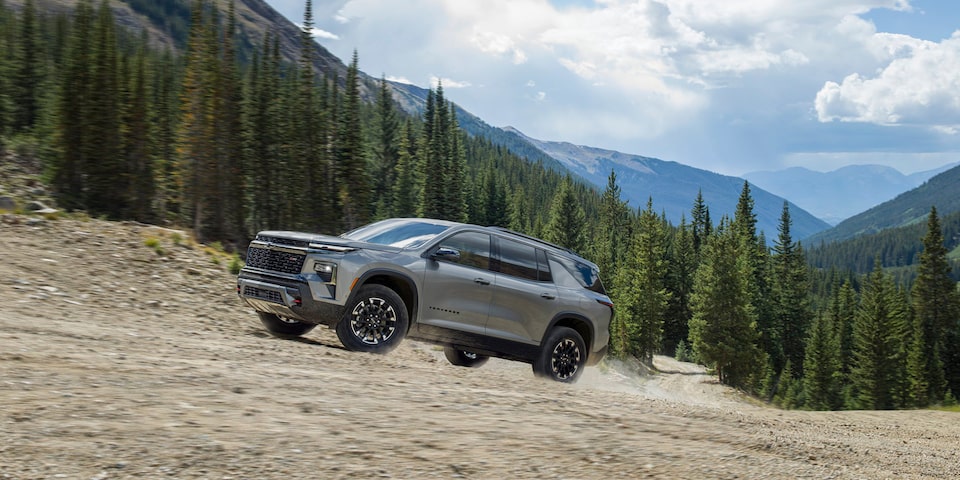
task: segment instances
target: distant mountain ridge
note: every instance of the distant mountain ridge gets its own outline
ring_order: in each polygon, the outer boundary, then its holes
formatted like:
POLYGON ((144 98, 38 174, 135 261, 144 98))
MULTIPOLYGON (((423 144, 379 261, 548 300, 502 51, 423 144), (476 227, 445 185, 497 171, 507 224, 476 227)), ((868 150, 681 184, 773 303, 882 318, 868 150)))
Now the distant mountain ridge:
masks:
MULTIPOLYGON (((602 188, 606 185, 611 170, 615 171, 625 200, 629 201, 633 208, 644 207, 651 197, 655 211, 664 213, 671 222, 677 225, 684 216, 690 221, 690 213, 698 192, 702 192, 704 200, 709 207, 712 221, 716 224, 723 215, 733 216, 744 182, 742 178, 723 175, 670 161, 562 142, 551 142, 534 139, 511 127, 503 130, 514 135, 555 159, 572 172, 602 188)), ((764 232, 769 243, 776 240, 784 199, 752 184, 751 188, 758 229, 764 232)), ((794 240, 806 237, 828 228, 828 224, 789 201, 792 222, 791 231, 794 240)))
POLYGON ((828 172, 820 172, 801 167, 796 167, 775 171, 758 171, 745 174, 744 178, 767 191, 789 199, 812 214, 833 225, 919 186, 932 177, 957 165, 953 163, 936 169, 906 175, 893 168, 879 165, 850 165, 828 172))
POLYGON ((850 239, 858 236, 874 234, 882 230, 905 226, 925 221, 932 207, 936 207, 941 217, 960 211, 960 166, 956 166, 931 178, 919 187, 901 194, 890 200, 845 220, 834 227, 810 236, 806 242, 810 244, 828 243, 850 239))

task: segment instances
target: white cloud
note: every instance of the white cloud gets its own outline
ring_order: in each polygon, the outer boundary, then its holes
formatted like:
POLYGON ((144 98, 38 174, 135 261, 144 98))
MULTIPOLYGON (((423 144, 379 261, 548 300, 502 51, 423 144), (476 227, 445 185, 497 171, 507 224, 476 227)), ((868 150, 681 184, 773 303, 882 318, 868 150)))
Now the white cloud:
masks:
POLYGON ((389 81, 411 85, 415 85, 416 84, 408 79, 408 78, 400 76, 395 76, 387 75, 385 78, 389 81))
POLYGON ((960 122, 960 31, 951 37, 939 43, 881 36, 875 40, 887 46, 883 49, 892 60, 874 76, 866 76, 856 73, 850 74, 840 82, 827 81, 817 94, 815 104, 818 119, 822 122, 836 121, 874 123, 884 125, 918 125, 936 127, 942 132, 955 131, 960 122))
POLYGON ((338 40, 339 38, 336 34, 317 28, 313 28, 311 31, 311 35, 316 38, 335 40, 338 40))
POLYGON ((430 84, 432 88, 435 88, 442 83, 443 89, 455 89, 471 87, 472 86, 471 82, 467 81, 459 81, 444 77, 432 76, 430 80, 430 84))
MULTIPOLYGON (((876 127, 849 122, 935 125, 941 137, 960 128, 953 96, 960 68, 948 55, 947 41, 935 44, 897 33, 879 32, 866 13, 876 9, 908 11, 915 8, 906 0, 726 0, 705 5, 704 0, 600 0, 556 8, 556 0, 335 0, 320 4, 326 13, 317 24, 339 38, 325 45, 343 59, 357 49, 363 71, 385 73, 406 82, 436 87, 439 75, 452 100, 494 125, 512 125, 535 137, 580 143, 644 154, 660 154, 685 163, 781 158, 786 147, 816 151, 814 136, 842 129, 876 127), (833 126, 816 121, 842 120, 848 124, 833 126), (798 139, 798 129, 811 134, 810 138, 798 139)), ((832 149, 854 148, 844 144, 857 139, 828 133, 832 149)), ((902 19, 918 20, 919 14, 903 14, 902 19)))
POLYGON ((475 31, 471 41, 480 51, 497 55, 505 55, 509 54, 512 58, 513 63, 518 65, 526 62, 527 58, 522 49, 518 48, 510 37, 492 32, 487 32, 475 31))

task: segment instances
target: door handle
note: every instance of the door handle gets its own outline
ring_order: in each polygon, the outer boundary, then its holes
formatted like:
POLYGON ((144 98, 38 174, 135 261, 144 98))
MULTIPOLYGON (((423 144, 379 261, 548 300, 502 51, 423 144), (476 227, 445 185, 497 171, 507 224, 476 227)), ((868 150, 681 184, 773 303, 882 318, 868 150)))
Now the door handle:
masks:
POLYGON ((492 282, 481 277, 479 277, 474 279, 474 282, 479 284, 482 285, 488 285, 492 282))
POLYGON ((545 293, 541 293, 540 296, 545 299, 551 300, 556 298, 556 295, 552 294, 548 292, 543 292, 545 293))

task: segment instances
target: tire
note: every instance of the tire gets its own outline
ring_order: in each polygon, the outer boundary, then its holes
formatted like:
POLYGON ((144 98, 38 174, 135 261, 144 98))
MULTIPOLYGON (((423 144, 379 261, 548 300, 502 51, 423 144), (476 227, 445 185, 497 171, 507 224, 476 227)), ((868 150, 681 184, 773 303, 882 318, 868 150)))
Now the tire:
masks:
POLYGON ((258 312, 261 322, 269 333, 275 337, 284 338, 295 338, 304 335, 316 327, 316 325, 302 322, 289 318, 270 313, 258 312))
POLYGON ((489 360, 488 356, 478 354, 461 350, 451 346, 446 346, 444 349, 444 353, 446 358, 452 365, 471 368, 477 368, 483 365, 489 360))
POLYGON ((574 383, 578 380, 586 365, 587 355, 585 344, 581 336, 577 331, 567 327, 556 327, 549 333, 541 351, 533 363, 533 372, 538 376, 565 383, 574 383))
POLYGON ((406 335, 409 323, 406 306, 398 294, 391 289, 382 285, 372 284, 361 287, 352 301, 348 304, 343 316, 336 326, 336 334, 346 349, 353 351, 376 353, 386 353, 397 347, 406 335))

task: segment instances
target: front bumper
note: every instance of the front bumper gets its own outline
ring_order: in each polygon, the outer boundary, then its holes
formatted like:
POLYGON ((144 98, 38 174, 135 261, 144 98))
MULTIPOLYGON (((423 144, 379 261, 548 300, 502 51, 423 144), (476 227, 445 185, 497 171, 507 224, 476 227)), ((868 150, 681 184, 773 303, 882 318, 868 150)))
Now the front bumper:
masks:
POLYGON ((343 315, 344 307, 337 304, 314 300, 309 285, 304 282, 300 282, 251 273, 242 272, 238 278, 237 289, 238 296, 249 306, 259 312, 270 313, 298 320, 307 323, 328 325, 333 327, 343 315))

